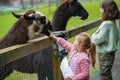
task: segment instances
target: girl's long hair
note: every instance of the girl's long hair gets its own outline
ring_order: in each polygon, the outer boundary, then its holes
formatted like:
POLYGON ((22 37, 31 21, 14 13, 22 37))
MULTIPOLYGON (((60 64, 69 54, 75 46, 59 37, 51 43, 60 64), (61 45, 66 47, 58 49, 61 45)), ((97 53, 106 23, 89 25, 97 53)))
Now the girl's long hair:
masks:
POLYGON ((93 43, 92 42, 89 36, 88 34, 87 36, 87 34, 83 32, 83 33, 80 34, 76 36, 76 38, 74 42, 74 45, 75 49, 79 51, 79 45, 82 44, 85 48, 87 52, 89 59, 92 64, 92 67, 95 68, 96 56, 96 45, 93 43))
POLYGON ((92 62, 92 67, 95 68, 96 58, 96 47, 95 43, 91 42, 91 45, 89 49, 88 50, 88 54, 91 64, 92 62))

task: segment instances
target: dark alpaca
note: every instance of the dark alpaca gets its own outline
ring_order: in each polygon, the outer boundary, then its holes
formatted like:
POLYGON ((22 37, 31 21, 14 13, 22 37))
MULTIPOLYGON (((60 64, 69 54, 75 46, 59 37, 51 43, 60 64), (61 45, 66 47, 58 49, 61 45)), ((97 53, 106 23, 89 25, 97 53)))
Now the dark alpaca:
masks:
POLYGON ((83 20, 87 19, 88 17, 88 13, 80 3, 76 0, 65 0, 64 3, 61 4, 55 12, 53 18, 52 23, 53 27, 53 31, 58 31, 67 29, 66 28, 67 22, 72 16, 76 17, 76 16, 83 20))
MULTIPOLYGON (((51 25, 47 22, 50 22, 46 20, 45 15, 44 17, 41 13, 37 12, 33 11, 35 10, 31 10, 27 11, 24 15, 15 15, 13 12, 13 14, 16 18, 20 18, 19 19, 13 26, 10 30, 0 42, 0 49, 1 49, 12 46, 17 44, 21 44, 25 43, 29 40, 33 38, 34 35, 35 37, 36 33, 40 34, 43 29, 43 27, 47 26, 46 25, 50 27, 51 25)), ((15 63, 18 62, 19 64, 21 60, 24 63, 26 60, 29 61, 31 60, 28 60, 27 59, 32 57, 33 56, 28 56, 28 58, 25 58, 27 57, 21 59, 14 62, 12 62, 1 67, 0 68, 0 80, 2 80, 6 77, 11 73, 13 72, 13 68, 20 71, 23 69, 18 69, 18 65, 17 67, 15 63)), ((28 63, 33 64, 33 62, 31 61, 32 62, 32 63, 28 62, 28 63)), ((28 66, 30 66, 29 64, 28 66)), ((32 67, 31 69, 33 69, 32 67)))

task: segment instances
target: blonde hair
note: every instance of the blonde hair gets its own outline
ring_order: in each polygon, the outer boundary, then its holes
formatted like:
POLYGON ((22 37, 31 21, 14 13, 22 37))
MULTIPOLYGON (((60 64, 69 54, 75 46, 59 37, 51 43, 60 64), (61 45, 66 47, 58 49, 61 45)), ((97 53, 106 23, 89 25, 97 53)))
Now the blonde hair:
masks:
POLYGON ((92 63, 92 67, 95 68, 96 56, 96 45, 93 43, 92 42, 89 35, 85 33, 80 33, 82 34, 77 35, 75 41, 74 42, 74 46, 77 51, 79 51, 79 47, 81 43, 82 44, 86 50, 90 61, 92 63))

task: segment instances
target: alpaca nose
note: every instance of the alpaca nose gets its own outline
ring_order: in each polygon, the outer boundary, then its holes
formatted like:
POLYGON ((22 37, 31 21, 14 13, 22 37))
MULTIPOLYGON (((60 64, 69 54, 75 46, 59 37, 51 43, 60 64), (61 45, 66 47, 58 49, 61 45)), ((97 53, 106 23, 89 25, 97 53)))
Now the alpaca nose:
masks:
POLYGON ((84 12, 84 16, 80 19, 84 20, 87 19, 89 15, 87 11, 85 14, 84 12))

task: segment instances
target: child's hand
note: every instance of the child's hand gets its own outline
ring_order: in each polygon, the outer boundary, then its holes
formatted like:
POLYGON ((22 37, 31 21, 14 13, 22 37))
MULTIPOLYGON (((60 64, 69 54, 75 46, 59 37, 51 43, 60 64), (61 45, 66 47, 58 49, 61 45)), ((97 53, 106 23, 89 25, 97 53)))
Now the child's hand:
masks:
POLYGON ((48 37, 53 38, 56 36, 54 34, 50 33, 50 36, 48 37))
POLYGON ((56 41, 57 40, 57 36, 53 35, 55 34, 50 33, 50 36, 48 36, 56 41))

